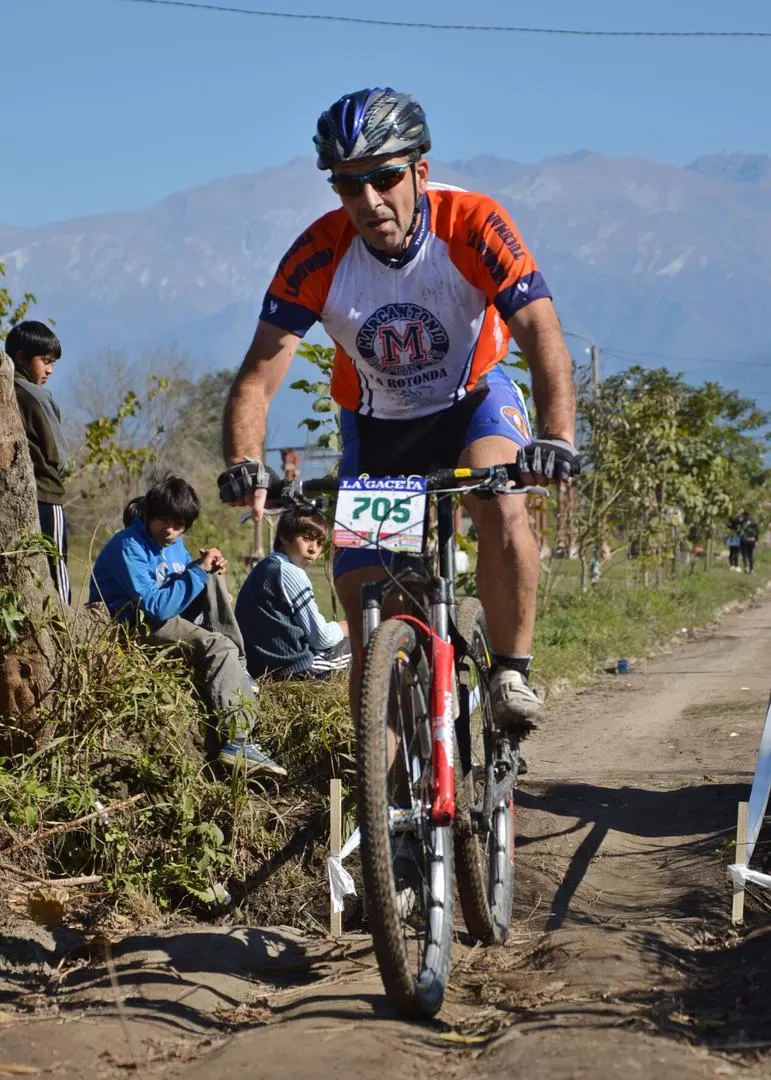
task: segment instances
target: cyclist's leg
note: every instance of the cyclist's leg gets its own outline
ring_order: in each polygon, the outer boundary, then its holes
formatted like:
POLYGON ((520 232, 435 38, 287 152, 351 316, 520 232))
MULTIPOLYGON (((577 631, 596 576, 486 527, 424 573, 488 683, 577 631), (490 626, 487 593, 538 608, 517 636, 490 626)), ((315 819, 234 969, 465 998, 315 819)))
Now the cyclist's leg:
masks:
MULTIPOLYGON (((479 556, 477 564, 477 592, 484 608, 490 640, 495 657, 491 684, 494 720, 498 726, 520 725, 536 716, 541 708, 540 700, 527 684, 535 618, 540 559, 538 545, 530 526, 524 498, 512 495, 490 500, 469 497, 466 504, 475 524, 479 541, 479 556)), ((532 440, 524 401, 517 387, 502 373, 496 370, 488 375, 488 393, 474 412, 466 433, 466 447, 460 458, 461 464, 481 467, 515 461, 520 449, 532 440)))
MULTIPOLYGON (((484 607, 491 644, 495 653, 510 656, 526 656, 530 654, 533 639, 540 560, 538 545, 529 523, 524 497, 512 496, 484 500, 470 496, 467 501, 467 507, 475 526, 479 543, 476 580, 479 599, 484 607)), ((462 456, 461 463, 474 468, 515 461, 520 446, 503 437, 489 436, 471 443, 462 456)))

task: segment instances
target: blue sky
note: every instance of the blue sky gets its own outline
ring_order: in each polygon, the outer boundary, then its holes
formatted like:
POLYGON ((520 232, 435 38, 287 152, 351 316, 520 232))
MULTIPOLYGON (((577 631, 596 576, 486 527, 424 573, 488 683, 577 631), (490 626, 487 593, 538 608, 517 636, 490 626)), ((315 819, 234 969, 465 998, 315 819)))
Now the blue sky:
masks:
MULTIPOLYGON (((414 92, 428 112, 437 159, 448 161, 489 153, 526 162, 584 147, 612 156, 641 155, 682 165, 702 153, 736 151, 771 153, 771 40, 707 40, 595 39, 409 30, 283 20, 148 6, 111 0, 0 0, 6 106, 0 180, 0 223, 29 226, 84 214, 146 206, 167 194, 236 173, 255 171, 311 152, 311 137, 319 111, 347 89, 388 84, 414 92)), ((708 30, 771 30, 770 0, 649 0, 645 6, 608 0, 552 0, 547 7, 480 0, 473 5, 456 0, 398 0, 374 7, 350 0, 271 0, 277 10, 444 22, 502 23, 591 29, 708 30)), ((232 0, 236 6, 260 6, 260 0, 232 0)))

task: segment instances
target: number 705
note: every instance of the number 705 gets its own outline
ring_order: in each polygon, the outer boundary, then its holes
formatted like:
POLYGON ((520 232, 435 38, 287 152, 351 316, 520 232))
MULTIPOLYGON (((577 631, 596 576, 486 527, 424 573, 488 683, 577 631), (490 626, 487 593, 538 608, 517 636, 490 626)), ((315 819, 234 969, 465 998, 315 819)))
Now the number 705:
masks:
POLYGON ((388 519, 397 524, 406 524, 409 520, 409 499, 402 498, 392 499, 382 496, 378 496, 373 499, 371 496, 358 496, 353 498, 354 508, 352 517, 355 522, 369 509, 373 520, 382 522, 388 519))

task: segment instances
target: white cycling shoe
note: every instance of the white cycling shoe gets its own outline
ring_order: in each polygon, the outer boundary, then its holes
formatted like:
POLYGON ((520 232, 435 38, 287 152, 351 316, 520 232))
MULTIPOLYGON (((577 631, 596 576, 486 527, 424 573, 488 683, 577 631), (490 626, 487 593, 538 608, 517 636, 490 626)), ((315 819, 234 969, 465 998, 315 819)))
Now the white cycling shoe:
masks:
POLYGON ((516 670, 499 667, 494 670, 490 678, 490 688, 493 725, 499 730, 510 730, 526 733, 532 730, 543 709, 543 702, 537 693, 527 683, 524 677, 516 670))

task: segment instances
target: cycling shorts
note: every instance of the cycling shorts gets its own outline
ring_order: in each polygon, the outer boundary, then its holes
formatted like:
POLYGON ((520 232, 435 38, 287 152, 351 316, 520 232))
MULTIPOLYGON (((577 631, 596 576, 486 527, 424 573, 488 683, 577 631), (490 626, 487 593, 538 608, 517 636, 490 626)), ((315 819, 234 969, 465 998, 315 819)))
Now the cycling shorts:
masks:
MULTIPOLYGON (((413 420, 397 420, 381 419, 342 409, 340 415, 342 450, 339 472, 340 477, 354 477, 365 473, 372 477, 425 474, 438 469, 456 467, 464 450, 473 443, 488 436, 504 437, 519 446, 527 446, 533 439, 522 392, 500 368, 494 368, 475 389, 453 407, 413 420)), ((389 565, 391 554, 386 550, 344 548, 335 550, 334 579, 362 567, 389 565)))

